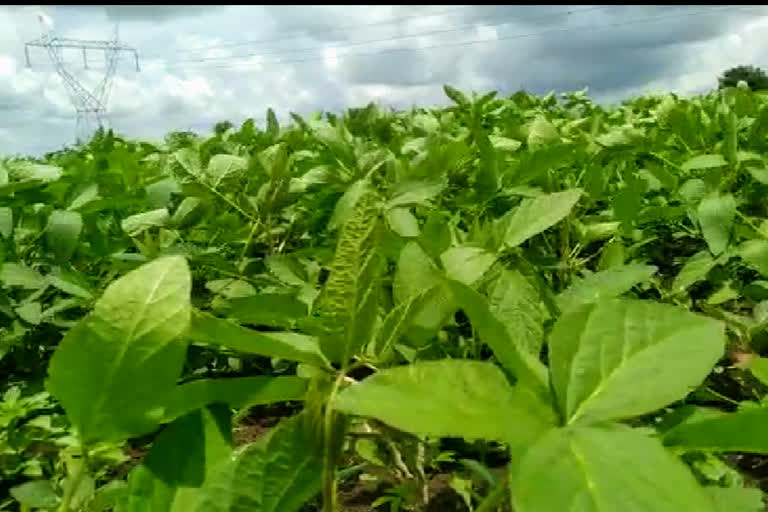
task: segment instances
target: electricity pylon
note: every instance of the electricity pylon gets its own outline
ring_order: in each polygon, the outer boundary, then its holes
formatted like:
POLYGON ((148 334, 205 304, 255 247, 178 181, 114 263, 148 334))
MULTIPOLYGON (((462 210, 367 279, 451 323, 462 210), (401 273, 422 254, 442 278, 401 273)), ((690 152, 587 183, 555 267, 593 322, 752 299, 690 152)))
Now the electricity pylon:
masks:
POLYGON ((140 71, 138 54, 136 50, 119 42, 117 28, 113 40, 85 40, 55 37, 51 19, 41 14, 39 19, 43 25, 43 33, 41 37, 25 44, 26 67, 31 67, 29 47, 38 47, 46 49, 50 59, 59 75, 66 85, 76 112, 76 140, 87 140, 97 128, 105 128, 107 123, 107 104, 120 53, 125 52, 132 53, 135 61, 136 71, 140 71), (84 69, 88 69, 88 51, 100 50, 104 52, 105 64, 105 75, 94 88, 90 89, 68 71, 63 58, 64 49, 81 51, 84 69))

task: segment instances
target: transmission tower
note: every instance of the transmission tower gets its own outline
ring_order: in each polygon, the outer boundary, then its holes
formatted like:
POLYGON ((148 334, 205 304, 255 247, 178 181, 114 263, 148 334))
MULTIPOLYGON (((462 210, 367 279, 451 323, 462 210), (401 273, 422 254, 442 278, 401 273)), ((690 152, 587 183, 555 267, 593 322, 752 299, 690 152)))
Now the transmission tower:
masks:
POLYGON ((107 104, 120 53, 125 52, 132 53, 135 61, 136 71, 140 71, 138 53, 135 49, 119 43, 117 26, 113 40, 85 40, 55 37, 51 20, 42 14, 39 19, 43 25, 43 33, 41 37, 25 44, 26 66, 31 69, 30 48, 37 47, 45 49, 58 74, 66 85, 72 102, 76 111, 76 140, 87 140, 97 128, 107 128, 107 104), (105 62, 104 75, 94 88, 88 88, 66 68, 63 56, 65 50, 80 50, 84 69, 89 69, 89 52, 103 51, 105 62))

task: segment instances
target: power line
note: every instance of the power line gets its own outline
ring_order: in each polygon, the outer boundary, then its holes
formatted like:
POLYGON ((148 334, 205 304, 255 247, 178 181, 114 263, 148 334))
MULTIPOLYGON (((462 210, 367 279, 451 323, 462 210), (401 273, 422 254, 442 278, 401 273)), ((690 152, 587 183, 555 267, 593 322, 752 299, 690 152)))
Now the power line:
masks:
MULTIPOLYGON (((472 5, 466 5, 425 14, 412 15, 386 20, 362 24, 351 25, 315 31, 312 35, 337 32, 347 30, 352 30, 369 27, 397 23, 413 19, 421 19, 428 17, 436 16, 476 6, 472 5)), ((296 39, 306 34, 302 31, 295 31, 293 35, 275 38, 271 38, 256 40, 250 40, 238 42, 223 43, 219 43, 208 45, 203 45, 196 48, 181 50, 176 50, 176 53, 190 53, 220 48, 243 46, 262 44, 278 42, 296 39)), ((161 55, 159 54, 150 54, 150 57, 161 55)))
MULTIPOLYGON (((398 48, 388 49, 372 52, 345 54, 334 56, 339 60, 356 57, 372 57, 394 53, 420 52, 424 50, 462 47, 501 41, 507 41, 532 37, 548 34, 566 32, 574 30, 600 30, 604 29, 663 20, 689 17, 727 11, 755 9, 757 7, 749 6, 734 7, 729 6, 724 8, 712 9, 681 14, 660 16, 599 25, 585 25, 546 30, 528 33, 497 37, 490 39, 483 39, 454 43, 437 44, 415 48, 398 48)), ((236 62, 227 64, 192 67, 181 65, 169 66, 165 69, 183 69, 196 70, 219 69, 230 69, 242 66, 246 62, 236 62)), ((258 64, 282 64, 312 62, 325 60, 326 56, 295 59, 281 59, 264 62, 258 64)))
MULTIPOLYGON (((449 33, 477 28, 477 22, 473 23, 451 28, 439 29, 413 34, 360 41, 338 45, 325 46, 325 49, 339 49, 359 46, 376 43, 388 42, 400 40, 449 33)), ((252 53, 233 56, 222 56, 204 57, 193 59, 183 59, 178 62, 197 62, 221 60, 268 55, 290 54, 315 51, 317 46, 304 48, 270 51, 261 51, 257 53, 252 53)), ((529 18, 528 19, 536 19, 553 16, 566 16, 603 9, 614 6, 606 5, 553 13, 548 15, 529 18)), ((511 23, 510 21, 504 21, 493 23, 484 23, 484 27, 492 27, 504 25, 511 23)), ((500 18, 503 20, 511 18, 517 19, 517 16, 505 16, 500 18)))

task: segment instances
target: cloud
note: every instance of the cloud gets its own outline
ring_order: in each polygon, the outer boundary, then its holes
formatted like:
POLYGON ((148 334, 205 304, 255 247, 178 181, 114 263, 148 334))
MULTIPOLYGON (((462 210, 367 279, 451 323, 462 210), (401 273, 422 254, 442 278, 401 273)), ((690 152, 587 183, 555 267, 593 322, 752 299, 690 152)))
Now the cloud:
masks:
MULTIPOLYGON (((761 36, 768 27, 768 6, 712 6, 458 5, 398 6, 255 6, 229 5, 221 6, 59 6, 47 8, 61 37, 104 40, 112 37, 118 21, 120 39, 140 51, 142 69, 137 74, 128 55, 121 56, 111 95, 109 116, 114 127, 132 138, 159 138, 172 129, 206 130, 225 118, 237 124, 250 116, 261 121, 270 106, 285 120, 289 112, 335 111, 376 101, 388 107, 447 104, 441 87, 446 82, 465 90, 513 92, 521 87, 536 93, 582 89, 586 85, 595 99, 610 102, 647 91, 701 92, 715 86, 717 74, 737 64, 752 64, 765 67, 768 44, 761 36)), ((2 6, 0 18, 0 154, 17 151, 39 153, 73 141, 75 112, 69 92, 42 48, 32 50, 32 70, 24 66, 24 43, 42 35, 36 6, 2 6)), ((89 71, 83 70, 78 50, 63 51, 68 70, 88 87, 93 87, 103 75, 104 60, 99 52, 89 53, 89 71)))

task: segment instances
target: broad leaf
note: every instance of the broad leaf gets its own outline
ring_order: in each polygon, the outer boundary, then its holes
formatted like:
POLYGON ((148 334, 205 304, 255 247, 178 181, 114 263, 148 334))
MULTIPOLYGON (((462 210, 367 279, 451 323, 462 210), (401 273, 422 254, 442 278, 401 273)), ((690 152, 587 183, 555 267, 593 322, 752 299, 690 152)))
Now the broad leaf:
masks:
POLYGON ((45 278, 35 270, 19 263, 5 263, 0 266, 0 284, 6 287, 18 287, 30 290, 35 290, 45 286, 46 282, 45 278))
POLYGON ((269 294, 265 293, 251 296, 229 299, 229 305, 226 309, 227 316, 241 323, 278 327, 290 327, 299 319, 307 316, 307 306, 293 295, 285 294, 269 294))
POLYGON ((46 230, 46 242, 49 249, 55 254, 58 259, 64 259, 68 258, 73 254, 77 247, 83 226, 83 222, 80 213, 72 211, 56 210, 51 213, 46 230))
POLYGON ((737 254, 750 266, 764 276, 768 276, 768 240, 758 239, 753 239, 745 242, 738 247, 737 254))
POLYGON ((191 341, 223 346, 240 352, 280 358, 304 363, 327 368, 328 364, 321 352, 316 338, 292 332, 261 332, 241 326, 227 320, 219 318, 205 312, 195 311, 192 316, 191 324, 187 335, 191 341))
POLYGON ((724 252, 728 245, 730 239, 733 226, 733 222, 736 212, 736 203, 733 195, 727 195, 721 196, 713 195, 705 198, 701 201, 697 210, 699 221, 703 236, 711 252, 716 256, 724 252))
POLYGON ((0 207, 0 237, 6 238, 10 238, 13 233, 13 229, 14 225, 13 220, 13 210, 9 207, 0 207))
POLYGON ((369 181, 365 179, 361 179, 350 185, 336 204, 334 211, 328 225, 328 229, 336 229, 340 228, 346 224, 354 214, 354 210, 359 201, 366 195, 370 193, 370 185, 369 181))
POLYGON ((683 510, 702 512, 716 512, 711 499, 684 464, 669 453, 655 440, 641 433, 620 425, 567 428, 553 430, 535 444, 525 453, 512 483, 514 508, 518 512, 568 511, 591 512, 679 512, 683 510))
POLYGON ((166 207, 138 214, 127 217, 122 221, 121 226, 122 230, 128 235, 133 237, 137 237, 146 231, 156 227, 165 227, 170 221, 170 215, 166 207))
POLYGON ((495 283, 490 293, 489 303, 492 314, 502 323, 508 334, 509 339, 522 351, 537 357, 541 352, 541 348, 544 341, 544 331, 543 324, 548 316, 538 291, 525 276, 516 270, 504 270, 495 283))
POLYGON ((582 194, 581 189, 571 189, 565 191, 524 199, 516 209, 504 216, 501 220, 501 225, 503 232, 503 242, 508 247, 516 247, 528 239, 544 231, 566 217, 578 201, 582 194))
POLYGON ((201 498, 196 507, 187 510, 195 512, 296 512, 313 496, 319 492, 322 480, 322 460, 316 447, 318 441, 312 437, 304 413, 282 421, 266 441, 250 445, 237 455, 233 461, 222 467, 209 484, 201 489, 201 498))
POLYGON ((376 333, 374 340, 370 347, 371 351, 379 357, 386 357, 388 352, 409 329, 415 315, 437 299, 444 291, 444 287, 437 285, 430 288, 418 295, 414 296, 394 307, 384 318, 376 333))
POLYGON ((207 179, 210 185, 215 188, 219 187, 221 183, 231 177, 236 177, 243 173, 247 167, 247 159, 239 156, 227 154, 218 154, 211 157, 206 170, 207 179))
POLYGON ((628 291, 635 285, 649 280, 656 271, 658 267, 641 264, 630 264, 618 267, 614 267, 595 273, 573 283, 557 297, 557 303, 563 313, 585 304, 589 304, 616 297, 628 291))
POLYGON ((748 368, 752 375, 765 385, 768 386, 768 358, 762 357, 753 357, 749 363, 748 368))
POLYGON ((548 403, 541 400, 526 386, 511 386, 502 372, 494 364, 465 360, 443 360, 416 363, 384 370, 346 389, 338 395, 335 407, 348 414, 373 417, 400 429, 417 435, 440 437, 463 437, 467 439, 483 439, 509 442, 515 449, 522 449, 556 424, 556 416, 548 403))
POLYGON ((10 488, 10 495, 27 509, 38 508, 44 509, 56 507, 60 500, 55 491, 50 481, 46 480, 31 480, 10 488))
POLYGON ((184 512, 190 510, 199 498, 199 490, 221 465, 227 463, 232 453, 231 415, 227 407, 217 405, 190 412, 167 426, 153 441, 152 448, 142 464, 133 470, 129 478, 129 491, 115 512, 184 512))
POLYGON ((70 330, 58 346, 50 362, 48 386, 51 393, 59 400, 84 441, 117 440, 146 433, 156 427, 162 416, 163 406, 173 391, 185 358, 186 344, 179 339, 189 326, 191 279, 186 262, 182 257, 172 256, 155 260, 138 268, 109 285, 91 314, 70 330))
POLYGON ((698 281, 705 279, 710 270, 719 262, 713 258, 709 251, 704 250, 697 253, 687 259, 687 260, 672 283, 672 293, 682 293, 698 281))
POLYGON ((528 135, 527 142, 529 146, 535 146, 544 144, 555 143, 559 141, 560 137, 556 129, 552 123, 542 116, 537 116, 535 120, 531 124, 528 135))
POLYGON ((303 400, 307 387, 307 380, 293 376, 256 376, 250 377, 207 379, 196 380, 182 384, 175 389, 169 400, 164 417, 167 422, 209 404, 223 403, 234 409, 294 400, 303 400))
POLYGON ((768 453, 768 407, 760 407, 756 406, 742 409, 737 412, 720 414, 713 417, 694 418, 690 421, 683 422, 665 433, 663 440, 665 444, 677 446, 693 450, 702 450, 722 452, 737 452, 768 453))
POLYGON ((406 336, 417 343, 425 341, 434 335, 437 331, 455 312, 457 308, 453 298, 442 282, 442 273, 416 242, 410 242, 405 245, 400 254, 393 281, 393 296, 396 304, 402 304, 417 297, 425 291, 437 287, 430 297, 417 307, 414 311, 410 321, 411 329, 406 331, 406 336))
POLYGON ((497 259, 496 255, 481 248, 469 246, 453 247, 444 252, 440 257, 444 269, 448 277, 467 285, 473 285, 484 275, 497 259))
POLYGON ((760 489, 756 488, 730 487, 719 487, 709 486, 704 488, 713 500, 716 512, 764 512, 763 494, 760 489))
POLYGON ((392 197, 386 204, 387 209, 406 206, 429 206, 431 201, 436 197, 445 189, 446 185, 445 181, 428 181, 406 182, 397 185, 392 192, 392 197))
POLYGON ((464 311, 481 340, 491 348, 496 358, 511 375, 525 386, 530 387, 544 400, 550 396, 549 387, 546 381, 546 370, 538 358, 538 354, 534 355, 518 346, 510 337, 508 331, 498 318, 492 313, 486 299, 480 294, 469 287, 456 281, 445 281, 460 308, 464 311))
POLYGON ((394 232, 403 237, 409 238, 418 237, 420 232, 418 221, 408 208, 399 207, 388 210, 385 214, 388 226, 394 232))
POLYGON ((583 307, 565 314, 558 319, 551 334, 549 344, 550 369, 552 384, 561 412, 568 422, 594 422, 625 418, 651 412, 685 396, 705 378, 724 351, 725 341, 723 324, 712 319, 691 313, 682 308, 659 303, 630 300, 611 300, 583 307))
POLYGON ((723 156, 719 154, 710 154, 708 155, 700 155, 692 158, 682 164, 681 169, 685 171, 692 170, 706 169, 724 166, 728 164, 723 156))

